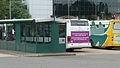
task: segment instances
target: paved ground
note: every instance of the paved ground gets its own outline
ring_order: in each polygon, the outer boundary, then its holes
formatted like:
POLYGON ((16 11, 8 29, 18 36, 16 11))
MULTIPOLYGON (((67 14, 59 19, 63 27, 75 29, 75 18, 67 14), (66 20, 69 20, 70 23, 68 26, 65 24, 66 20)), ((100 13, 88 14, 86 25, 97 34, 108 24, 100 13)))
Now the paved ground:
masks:
POLYGON ((88 55, 71 56, 59 56, 43 57, 12 57, 0 58, 0 68, 120 68, 120 54, 90 54, 88 55))
POLYGON ((120 56, 120 50, 110 50, 100 49, 86 48, 82 48, 84 49, 79 50, 81 49, 74 51, 76 52, 72 52, 58 53, 28 53, 16 51, 4 50, 0 50, 0 68, 120 68, 120 63, 119 65, 120 59, 119 60, 120 56), (25 56, 34 56, 36 57, 24 57, 25 56), (73 55, 71 56, 63 56, 65 55, 73 55), (36 56, 37 56, 40 56, 42 57, 37 57, 36 56), (45 57, 43 57, 41 56, 43 56, 47 56, 45 57), (60 55, 62 56, 59 56, 60 55), (76 56, 73 56, 74 55, 76 56))
POLYGON ((115 50, 111 50, 99 49, 88 48, 84 48, 82 49, 78 49, 73 52, 69 52, 59 53, 29 53, 16 51, 4 50, 0 50, 0 57, 19 57, 30 56, 28 57, 32 56, 30 57, 35 56, 42 56, 40 57, 45 56, 64 56, 77 55, 86 55, 90 54, 88 55, 93 54, 120 54, 120 49, 115 50))
POLYGON ((18 56, 7 54, 0 54, 0 57, 16 57, 18 56))

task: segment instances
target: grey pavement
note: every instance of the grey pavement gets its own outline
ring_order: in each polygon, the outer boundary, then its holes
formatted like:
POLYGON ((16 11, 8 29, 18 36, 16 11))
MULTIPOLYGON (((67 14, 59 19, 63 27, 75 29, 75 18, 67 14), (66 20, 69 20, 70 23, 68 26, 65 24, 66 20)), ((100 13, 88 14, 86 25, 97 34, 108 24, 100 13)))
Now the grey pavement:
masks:
POLYGON ((18 51, 6 50, 0 50, 0 57, 38 57, 51 56, 70 56, 81 55, 85 55, 98 54, 120 54, 120 50, 110 50, 100 49, 86 48, 82 48, 84 49, 80 49, 73 51, 75 52, 69 52, 55 53, 34 53, 22 52, 18 51))
POLYGON ((23 52, 19 51, 5 50, 0 50, 0 57, 38 57, 51 56, 66 56, 77 55, 74 53, 69 53, 65 52, 59 53, 35 53, 23 52))

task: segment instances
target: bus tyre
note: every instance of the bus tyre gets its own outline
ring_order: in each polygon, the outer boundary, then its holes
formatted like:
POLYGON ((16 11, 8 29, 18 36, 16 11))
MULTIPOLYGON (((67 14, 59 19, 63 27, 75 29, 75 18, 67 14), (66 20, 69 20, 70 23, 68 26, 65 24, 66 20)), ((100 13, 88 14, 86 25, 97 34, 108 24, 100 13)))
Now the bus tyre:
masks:
POLYGON ((106 49, 111 50, 114 48, 112 47, 105 47, 106 49))
POLYGON ((93 41, 91 40, 90 40, 92 48, 96 48, 94 45, 93 41))
POLYGON ((74 50, 72 49, 66 49, 66 52, 72 52, 74 50))

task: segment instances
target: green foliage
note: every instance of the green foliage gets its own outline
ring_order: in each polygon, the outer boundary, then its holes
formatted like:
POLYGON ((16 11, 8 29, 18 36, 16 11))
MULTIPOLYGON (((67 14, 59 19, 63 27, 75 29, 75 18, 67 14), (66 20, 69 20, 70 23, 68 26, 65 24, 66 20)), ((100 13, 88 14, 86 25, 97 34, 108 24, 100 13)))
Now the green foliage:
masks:
POLYGON ((25 9, 27 9, 27 5, 26 7, 23 3, 20 2, 22 1, 12 1, 12 7, 11 5, 12 9, 12 13, 10 14, 12 14, 12 18, 20 19, 29 18, 31 17, 29 13, 28 14, 28 10, 25 9))
POLYGON ((7 0, 0 0, 0 19, 5 19, 9 14, 9 9, 7 0))
MULTIPOLYGON (((14 19, 12 18, 20 19, 27 18, 31 18, 31 17, 26 7, 22 2, 21 0, 11 0, 11 18, 14 19)), ((10 0, 0 0, 0 19, 10 19, 10 0)))

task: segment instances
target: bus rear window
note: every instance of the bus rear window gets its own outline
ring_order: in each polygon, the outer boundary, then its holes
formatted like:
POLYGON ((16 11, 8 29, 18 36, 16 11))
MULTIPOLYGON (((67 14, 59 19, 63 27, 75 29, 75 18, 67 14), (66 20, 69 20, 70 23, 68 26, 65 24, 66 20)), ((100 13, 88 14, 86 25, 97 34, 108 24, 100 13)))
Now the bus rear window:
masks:
POLYGON ((89 26, 88 21, 84 21, 76 20, 71 20, 71 26, 89 26))
POLYGON ((116 30, 120 30, 120 22, 114 22, 114 26, 113 29, 116 30))

